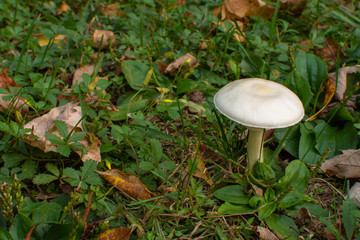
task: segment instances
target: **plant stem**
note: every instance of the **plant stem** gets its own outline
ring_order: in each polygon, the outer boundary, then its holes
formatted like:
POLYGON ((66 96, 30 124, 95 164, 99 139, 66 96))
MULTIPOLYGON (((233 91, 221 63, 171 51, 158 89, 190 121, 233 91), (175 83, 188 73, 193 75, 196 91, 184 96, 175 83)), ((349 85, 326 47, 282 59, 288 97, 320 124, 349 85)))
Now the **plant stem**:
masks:
POLYGON ((249 128, 249 132, 247 145, 248 163, 248 167, 249 171, 252 171, 254 165, 258 160, 263 163, 263 151, 262 142, 263 144, 264 130, 266 129, 256 128, 249 128))

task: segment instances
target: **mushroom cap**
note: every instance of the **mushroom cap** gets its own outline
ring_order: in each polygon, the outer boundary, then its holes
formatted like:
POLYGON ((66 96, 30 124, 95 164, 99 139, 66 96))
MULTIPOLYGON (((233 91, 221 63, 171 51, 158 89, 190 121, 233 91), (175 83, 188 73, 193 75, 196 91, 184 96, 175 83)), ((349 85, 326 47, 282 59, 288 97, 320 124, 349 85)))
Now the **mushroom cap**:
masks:
POLYGON ((248 127, 269 129, 272 128, 281 128, 288 127, 297 123, 304 117, 304 109, 301 101, 296 94, 281 84, 268 80, 256 78, 249 78, 234 81, 228 84, 219 90, 214 97, 215 107, 224 115, 230 119, 243 125, 248 127))

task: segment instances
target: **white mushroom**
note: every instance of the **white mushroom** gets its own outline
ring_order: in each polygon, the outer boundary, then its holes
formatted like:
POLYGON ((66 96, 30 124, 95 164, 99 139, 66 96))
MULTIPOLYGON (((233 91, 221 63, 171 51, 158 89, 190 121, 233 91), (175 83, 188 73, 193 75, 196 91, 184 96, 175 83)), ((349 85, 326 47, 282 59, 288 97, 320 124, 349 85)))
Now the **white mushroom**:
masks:
POLYGON ((265 129, 283 128, 288 127, 297 123, 304 117, 304 109, 301 100, 290 90, 281 84, 268 80, 256 78, 249 78, 247 79, 237 80, 230 83, 225 86, 217 92, 214 98, 215 107, 224 115, 230 119, 243 125, 249 127, 249 133, 247 146, 248 158, 248 169, 251 171, 256 161, 263 161, 262 146, 264 133, 265 129))

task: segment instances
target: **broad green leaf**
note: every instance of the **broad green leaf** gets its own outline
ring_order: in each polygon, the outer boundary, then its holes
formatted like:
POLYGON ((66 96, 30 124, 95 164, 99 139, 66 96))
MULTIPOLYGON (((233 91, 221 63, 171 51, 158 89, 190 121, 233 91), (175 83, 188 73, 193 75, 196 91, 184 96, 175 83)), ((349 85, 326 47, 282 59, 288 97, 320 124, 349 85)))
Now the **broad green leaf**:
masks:
POLYGON ((111 136, 116 140, 118 144, 124 139, 124 134, 122 128, 118 125, 111 125, 111 136))
POLYGON ((121 67, 125 77, 128 83, 133 89, 138 90, 142 88, 148 72, 150 69, 150 67, 141 61, 139 60, 126 60, 122 61, 121 62, 121 67))
POLYGON ((294 70, 288 75, 288 76, 285 82, 285 86, 286 86, 290 89, 296 94, 297 94, 300 99, 302 102, 305 109, 307 108, 313 97, 313 93, 311 91, 309 83, 305 78, 301 76, 301 75, 298 71, 294 70))
POLYGON ((344 225, 347 238, 348 239, 352 239, 352 236, 355 230, 357 219, 352 213, 352 211, 357 210, 357 205, 355 201, 351 199, 347 199, 343 201, 342 208, 342 217, 344 225))
POLYGON ((72 232, 74 226, 70 223, 67 223, 63 224, 52 224, 49 230, 50 231, 47 231, 43 238, 43 240, 54 240, 54 236, 56 236, 56 239, 59 240, 68 240, 69 238, 69 236, 72 232))
POLYGON ((21 214, 17 214, 14 218, 14 219, 9 231, 13 239, 14 240, 24 240, 27 234, 33 225, 33 224, 30 218, 25 216, 21 214))
POLYGON ((82 132, 76 132, 73 134, 72 135, 69 140, 69 142, 76 142, 80 141, 86 137, 86 133, 82 132))
POLYGON ((41 185, 43 184, 47 184, 58 179, 59 178, 55 176, 50 174, 39 174, 34 177, 33 182, 35 184, 41 185))
POLYGON ((259 218, 264 220, 266 218, 270 216, 275 211, 277 206, 276 203, 277 202, 270 202, 272 203, 268 203, 260 207, 259 211, 258 209, 258 214, 259 218))
POLYGON ((54 120, 53 122, 60 134, 63 138, 64 140, 67 137, 68 133, 68 128, 65 122, 57 120, 54 120))
POLYGON ((88 184, 97 185, 102 185, 102 181, 100 177, 97 173, 94 172, 92 173, 85 178, 84 181, 85 182, 88 184))
POLYGON ((94 171, 97 167, 97 162, 92 160, 87 160, 89 161, 86 161, 81 169, 81 179, 83 179, 89 176, 90 176, 90 174, 94 173, 94 171))
POLYGON ((54 175, 58 177, 60 176, 60 172, 57 166, 56 166, 51 163, 47 163, 45 167, 46 167, 46 169, 54 175))
POLYGON ((249 200, 250 197, 244 193, 244 187, 243 187, 240 185, 231 185, 219 189, 214 192, 215 197, 223 201, 231 203, 242 204, 248 204, 249 200))
POLYGON ((69 157, 71 152, 70 146, 68 145, 62 144, 60 145, 55 149, 60 153, 60 154, 66 157, 69 157))
POLYGON ((299 235, 299 231, 296 225, 292 219, 284 215, 273 214, 266 218, 265 221, 269 228, 279 235, 282 239, 293 240, 297 240, 299 235))
POLYGON ((177 94, 179 94, 184 93, 190 90, 192 90, 196 88, 197 84, 194 80, 188 79, 179 79, 177 83, 177 94))
POLYGON ((315 145, 315 138, 311 132, 303 125, 305 124, 300 124, 300 131, 301 135, 299 145, 299 159, 305 163, 312 164, 316 164, 318 160, 321 156, 316 149, 314 145, 315 145))
POLYGON ((278 183, 276 186, 276 188, 280 193, 286 190, 290 187, 294 187, 297 191, 301 192, 306 190, 310 177, 310 173, 307 167, 304 163, 299 160, 294 160, 286 167, 285 171, 285 175, 279 179, 278 183))
POLYGON ((15 153, 7 153, 2 155, 2 159, 3 159, 5 164, 4 165, 5 168, 10 168, 15 166, 19 163, 29 158, 21 154, 15 153))
POLYGON ((301 52, 303 51, 298 51, 296 54, 294 61, 295 63, 296 71, 304 78, 305 78, 310 85, 312 93, 316 94, 319 91, 322 84, 327 78, 328 76, 326 63, 321 59, 315 55, 311 53, 301 52))
POLYGON ((136 111, 144 109, 147 105, 148 99, 137 99, 139 100, 134 100, 130 102, 124 103, 118 106, 117 107, 118 111, 116 112, 114 111, 109 113, 111 120, 115 121, 119 121, 127 119, 127 114, 129 113, 136 112, 136 111))
POLYGON ((3 240, 13 240, 13 239, 9 232, 8 232, 4 229, 0 227, 0 239, 3 240))
POLYGON ((60 220, 59 219, 62 209, 62 207, 58 204, 54 202, 42 202, 39 208, 35 208, 31 215, 32 217, 33 224, 48 223, 56 223, 60 220))
POLYGON ((56 144, 62 144, 64 143, 63 139, 62 139, 56 135, 48 132, 47 133, 46 131, 45 136, 51 143, 56 144))
POLYGON ((218 214, 220 215, 235 214, 252 213, 256 210, 252 208, 248 205, 242 205, 234 204, 227 202, 226 202, 220 206, 218 210, 218 214))
POLYGON ((80 172, 72 168, 68 167, 64 169, 63 174, 68 177, 75 179, 80 180, 80 172))
POLYGON ((149 162, 143 161, 139 163, 139 168, 143 170, 144 171, 150 171, 154 169, 155 168, 154 164, 149 162))
POLYGON ((163 153, 162 145, 161 144, 159 140, 155 139, 151 139, 150 141, 151 145, 151 152, 153 156, 155 165, 159 164, 160 161, 162 157, 163 153))
POLYGON ((332 127, 323 121, 322 121, 318 123, 317 124, 314 129, 314 132, 316 136, 316 143, 315 148, 319 151, 317 152, 322 153, 325 152, 329 148, 331 152, 328 155, 329 158, 332 158, 336 149, 336 129, 332 127))
POLYGON ((219 226, 221 225, 216 225, 216 230, 217 234, 220 239, 221 240, 228 240, 227 236, 224 234, 224 230, 219 226))
POLYGON ((254 166, 254 173, 255 177, 262 180, 267 181, 271 180, 275 178, 275 173, 269 164, 265 163, 266 162, 262 162, 257 164, 254 166))
POLYGON ((36 172, 36 168, 37 166, 35 161, 31 160, 28 160, 24 162, 21 169, 21 172, 18 176, 20 180, 33 178, 34 177, 36 172))
POLYGON ((313 199, 302 191, 298 191, 296 188, 287 193, 286 196, 278 203, 278 207, 281 209, 286 209, 295 205, 306 201, 308 202, 315 201, 314 199, 313 199))
POLYGON ((336 133, 335 131, 336 139, 336 149, 338 150, 351 149, 356 149, 359 141, 357 130, 354 127, 352 123, 352 122, 347 121, 345 124, 341 129, 337 129, 336 133))
MULTIPOLYGON (((299 145, 300 133, 300 129, 299 125, 296 125, 292 127, 292 128, 286 139, 285 139, 283 144, 285 145, 284 147, 286 151, 287 151, 295 157, 298 158, 299 156, 299 145)), ((275 135, 276 137, 279 141, 283 139, 287 131, 287 128, 283 128, 281 129, 276 129, 275 131, 275 135)))
POLYGON ((0 123, 0 131, 6 132, 9 133, 10 132, 10 128, 8 124, 9 123, 1 122, 0 123))

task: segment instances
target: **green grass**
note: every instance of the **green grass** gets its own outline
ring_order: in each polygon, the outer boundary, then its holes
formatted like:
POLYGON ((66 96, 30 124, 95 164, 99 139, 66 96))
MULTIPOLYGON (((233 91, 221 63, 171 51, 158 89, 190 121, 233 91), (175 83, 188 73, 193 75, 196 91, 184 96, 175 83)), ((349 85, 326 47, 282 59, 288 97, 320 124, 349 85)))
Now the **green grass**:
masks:
POLYGON ((137 0, 117 3, 122 15, 105 17, 101 8, 117 1, 68 1, 71 11, 58 14, 62 1, 17 1, 5 0, 0 3, 0 72, 5 73, 20 86, 0 90, 6 100, 11 100, 18 96, 25 100, 29 108, 28 115, 7 108, 0 113, 0 210, 0 239, 23 239, 32 230, 32 239, 48 239, 55 235, 60 239, 97 239, 105 230, 123 227, 132 228, 131 239, 259 239, 258 227, 265 227, 284 239, 323 239, 330 233, 338 239, 359 239, 359 212, 354 202, 343 198, 347 193, 350 182, 325 175, 318 170, 322 162, 340 154, 340 150, 359 148, 358 73, 348 75, 348 82, 343 102, 333 98, 330 104, 314 121, 304 121, 323 108, 327 88, 328 72, 338 72, 341 67, 359 64, 360 50, 360 7, 357 1, 339 1, 309 0, 303 8, 283 8, 279 1, 268 1, 276 13, 269 19, 250 16, 245 21, 244 42, 237 41, 232 34, 240 27, 225 24, 226 30, 218 24, 221 20, 212 15, 213 9, 223 3, 219 0, 205 0, 189 1, 181 6, 173 6, 175 1, 137 0), (306 115, 303 121, 291 128, 276 130, 265 143, 265 163, 259 164, 252 173, 246 172, 246 128, 225 118, 213 106, 213 96, 221 87, 234 80, 249 77, 265 78, 285 85, 297 94, 303 103, 306 115), (60 121, 54 122, 61 135, 57 136, 50 131, 46 135, 51 143, 56 144, 58 152, 44 152, 25 143, 25 135, 32 131, 22 129, 25 124, 54 108, 75 101, 81 109, 83 118, 70 130, 60 121), (117 189, 98 175, 109 167, 138 177, 154 195, 151 199, 136 199, 117 189), (72 151, 87 152, 79 142, 86 137, 92 144, 97 137, 101 143, 101 162, 97 164, 93 161, 82 162, 80 156, 72 151), (115 35, 115 43, 102 50, 93 43, 92 35, 95 29, 112 31, 115 35), (184 65, 172 74, 165 74, 163 68, 187 53, 196 57, 198 63, 193 66, 184 65), (72 85, 74 70, 94 63, 94 73, 82 76, 84 83, 72 85), (195 176, 202 161, 213 184, 208 184, 205 173, 195 176), (50 41, 47 45, 39 46, 39 33, 50 41), (55 40, 58 33, 66 36, 62 41, 55 40), (227 189, 238 189, 229 195, 227 189), (79 132, 80 125, 87 135, 79 132), (88 222, 85 229, 83 218, 88 222), (87 216, 86 207, 91 207, 87 216), (118 110, 113 111, 111 104, 118 110))

